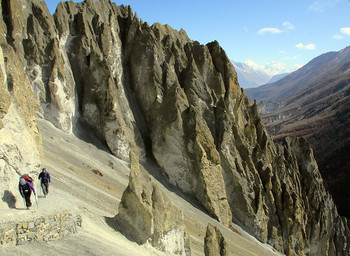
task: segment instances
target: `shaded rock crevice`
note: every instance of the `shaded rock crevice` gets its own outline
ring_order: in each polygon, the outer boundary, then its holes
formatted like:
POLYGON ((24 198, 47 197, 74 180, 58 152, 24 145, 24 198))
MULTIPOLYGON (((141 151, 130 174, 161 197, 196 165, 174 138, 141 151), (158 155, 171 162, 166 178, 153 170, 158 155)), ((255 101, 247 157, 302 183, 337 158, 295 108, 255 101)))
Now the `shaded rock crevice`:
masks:
POLYGON ((6 26, 6 40, 9 45, 13 46, 14 39, 13 38, 13 23, 11 19, 12 17, 12 12, 10 0, 3 0, 1 1, 2 11, 2 18, 6 26))

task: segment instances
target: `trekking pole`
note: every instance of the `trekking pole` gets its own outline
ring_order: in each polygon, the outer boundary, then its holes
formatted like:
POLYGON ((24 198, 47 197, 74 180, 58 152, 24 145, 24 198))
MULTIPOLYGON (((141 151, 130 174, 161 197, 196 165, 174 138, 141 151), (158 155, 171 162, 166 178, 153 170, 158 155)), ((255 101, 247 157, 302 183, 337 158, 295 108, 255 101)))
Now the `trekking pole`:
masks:
POLYGON ((41 189, 40 188, 40 184, 38 180, 37 191, 40 191, 40 195, 42 195, 43 194, 41 189))
POLYGON ((38 209, 38 204, 37 195, 35 193, 35 199, 37 207, 38 209))

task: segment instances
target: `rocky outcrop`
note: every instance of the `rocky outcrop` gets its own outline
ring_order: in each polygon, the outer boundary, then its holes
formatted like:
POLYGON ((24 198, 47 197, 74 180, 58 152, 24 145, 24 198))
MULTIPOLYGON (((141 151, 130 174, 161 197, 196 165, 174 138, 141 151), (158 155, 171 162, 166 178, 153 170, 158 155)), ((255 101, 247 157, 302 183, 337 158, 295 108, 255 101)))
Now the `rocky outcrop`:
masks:
POLYGON ((137 150, 131 152, 131 171, 129 179, 129 184, 123 194, 121 202, 119 205, 119 212, 115 219, 117 227, 128 238, 140 244, 149 243, 158 249, 167 253, 178 255, 191 255, 190 242, 184 223, 184 217, 182 211, 175 207, 164 193, 160 190, 156 184, 152 182, 150 175, 139 165, 137 150))
POLYGON ((6 38, 7 44, 15 51, 20 63, 24 68, 25 74, 21 71, 22 75, 26 75, 26 80, 29 80, 37 101, 31 100, 36 104, 40 103, 40 111, 44 117, 52 122, 58 127, 67 131, 71 131, 72 127, 71 119, 74 112, 74 94, 73 87, 74 81, 70 67, 67 67, 68 61, 65 51, 61 51, 57 33, 53 18, 46 6, 41 0, 27 1, 14 1, 6 0, 2 2, 4 27, 6 32, 6 38))
MULTIPOLYGON (((67 38, 65 46, 76 84, 75 90, 77 95, 80 114, 97 132, 106 141, 113 154, 127 161, 131 146, 137 145, 142 155, 154 156, 171 182, 201 201, 211 215, 228 225, 231 219, 231 214, 226 197, 219 156, 215 148, 214 138, 210 129, 215 130, 214 124, 213 105, 224 93, 224 81, 221 73, 217 71, 211 57, 210 49, 188 39, 184 31, 178 32, 169 27, 156 24, 151 27, 139 20, 128 7, 119 8, 106 1, 87 1, 83 4, 77 5, 71 2, 59 4, 55 17, 60 39, 67 38), (209 84, 202 88, 198 84, 209 84)), ((217 44, 211 48, 221 51, 217 44)))
POLYGON ((204 243, 204 250, 205 256, 226 256, 230 254, 228 254, 227 243, 225 239, 220 230, 216 227, 210 224, 208 224, 204 243))
POLYGON ((69 90, 74 92, 78 117, 80 116, 94 128, 102 140, 106 141, 111 151, 121 159, 128 161, 129 157, 130 146, 135 144, 135 140, 140 146, 141 153, 144 147, 139 131, 135 126, 136 122, 132 109, 137 107, 137 102, 129 88, 125 88, 126 73, 128 69, 124 60, 122 51, 121 30, 119 20, 130 15, 131 9, 120 9, 106 1, 86 1, 85 5, 77 5, 72 2, 62 3, 58 6, 57 11, 54 17, 58 32, 60 49, 64 54, 66 63, 74 77, 74 83, 70 84, 69 90))
MULTIPOLYGON (((72 2, 60 3, 53 18, 41 1, 26 1, 22 10, 14 12, 20 1, 2 1, 8 11, 3 12, 3 20, 7 28, 7 38, 2 41, 2 48, 11 49, 25 72, 17 75, 30 83, 23 83, 20 88, 30 95, 20 103, 30 106, 32 116, 39 106, 39 113, 63 130, 76 133, 81 128, 78 121, 84 120, 117 157, 128 161, 131 153, 131 168, 130 183, 121 203, 118 218, 123 219, 128 228, 124 230, 131 239, 143 243, 150 239, 153 245, 161 249, 186 254, 186 236, 182 224, 182 215, 163 195, 136 160, 140 156, 134 154, 136 148, 142 158, 151 158, 160 168, 169 181, 201 204, 209 215, 228 226, 233 219, 261 241, 268 243, 287 255, 349 255, 349 228, 346 220, 339 217, 334 203, 324 188, 310 147, 304 139, 288 139, 281 145, 275 144, 266 131, 259 117, 257 105, 250 102, 238 85, 236 73, 225 53, 216 41, 203 46, 189 39, 183 30, 177 31, 168 26, 157 24, 150 26, 138 18, 129 7, 117 6, 106 0, 95 1, 87 0, 81 3, 72 2), (168 242, 175 237, 181 246, 171 250, 168 242), (35 94, 37 100, 25 101, 35 94), (176 217, 167 216, 166 212, 172 212, 176 217)), ((6 99, 1 106, 2 113, 9 112, 11 105, 6 99)), ((22 117, 27 128, 33 118, 22 117)), ((11 93, 6 87, 0 91, 1 95, 11 93)))
MULTIPOLYGON (((319 255, 326 253, 328 255, 349 255, 349 243, 344 241, 349 239, 349 228, 347 220, 339 216, 330 195, 326 191, 324 187, 322 178, 318 170, 317 164, 314 158, 312 149, 309 144, 305 139, 300 138, 298 139, 287 139, 284 143, 284 152, 285 156, 292 156, 297 164, 296 168, 298 177, 292 179, 297 180, 300 187, 297 192, 293 187, 293 191, 289 191, 288 200, 284 200, 285 207, 284 216, 280 220, 288 221, 293 220, 293 225, 289 225, 289 230, 283 231, 283 237, 288 239, 291 246, 295 243, 295 235, 290 235, 293 233, 299 233, 298 237, 303 243, 297 245, 309 249, 304 254, 319 255), (345 234, 340 237, 334 231, 333 227, 339 227, 339 232, 345 234), (285 214, 289 212, 294 214, 285 214), (343 247, 339 246, 343 243, 343 247)), ((293 247, 287 251, 288 255, 293 253, 293 247)), ((288 169, 293 171, 293 168, 288 169)))

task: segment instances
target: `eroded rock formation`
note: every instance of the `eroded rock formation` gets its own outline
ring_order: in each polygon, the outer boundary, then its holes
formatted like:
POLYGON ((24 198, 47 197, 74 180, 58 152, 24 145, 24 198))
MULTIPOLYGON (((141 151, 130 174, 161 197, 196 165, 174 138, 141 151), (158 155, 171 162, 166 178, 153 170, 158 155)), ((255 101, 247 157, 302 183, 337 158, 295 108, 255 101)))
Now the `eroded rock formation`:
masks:
POLYGON ((160 190, 156 184, 152 182, 150 175, 139 165, 139 159, 137 148, 131 151, 130 161, 131 167, 131 171, 129 179, 129 184, 123 194, 121 202, 119 205, 119 212, 115 219, 116 224, 119 230, 127 237, 131 240, 141 244, 148 242, 158 249, 167 253, 178 255, 191 255, 190 242, 184 223, 184 217, 182 211, 175 207, 164 193, 160 190))
MULTIPOLYGON (((98 133, 106 142, 113 153, 124 160, 128 160, 131 145, 137 145, 142 155, 154 156, 170 181, 202 202, 211 215, 226 224, 232 219, 225 192, 219 155, 216 149, 212 133, 215 129, 214 105, 225 92, 225 86, 230 87, 229 83, 224 84, 224 80, 235 80, 233 69, 226 73, 221 74, 216 68, 211 57, 210 48, 191 41, 184 31, 177 32, 168 26, 157 24, 151 26, 139 20, 128 7, 119 8, 106 1, 87 1, 80 6, 71 2, 63 3, 58 6, 55 16, 60 40, 64 40, 65 47, 75 81, 75 94, 78 101, 79 113, 98 133)), ((213 51, 218 51, 218 59, 224 53, 215 42, 212 47, 213 51)))
MULTIPOLYGON (((1 49, 9 49, 4 55, 18 60, 18 74, 10 76, 9 67, 0 73, 2 83, 0 88, 2 128, 0 132, 6 131, 7 124, 3 121, 10 116, 11 103, 21 95, 29 94, 14 105, 18 110, 20 119, 33 139, 35 147, 40 152, 40 135, 35 130, 34 113, 40 114, 65 131, 76 133, 82 120, 94 129, 102 141, 106 142, 111 152, 120 158, 129 161, 130 149, 137 147, 141 157, 149 157, 158 164, 169 181, 202 204, 207 213, 227 226, 233 220, 243 226, 260 241, 268 243, 287 255, 349 255, 349 231, 347 220, 339 217, 333 201, 324 188, 311 148, 304 139, 288 139, 281 145, 274 144, 258 116, 257 105, 250 102, 238 85, 236 73, 225 53, 216 41, 203 46, 189 39, 183 30, 177 31, 166 25, 155 24, 151 26, 139 19, 129 7, 119 7, 107 0, 60 3, 52 17, 42 1, 3 0, 2 24, 7 37, 1 39, 1 49), (30 109, 30 115, 24 115, 24 109, 30 109), (16 78, 21 81, 16 88, 16 78)), ((156 234, 152 229, 157 227, 153 201, 166 201, 155 186, 145 182, 146 199, 142 199, 142 191, 135 185, 137 193, 133 195, 147 218, 142 236, 135 239, 143 241, 156 234)), ((130 191, 137 179, 149 180, 146 174, 141 171, 132 173, 130 191)), ((132 218, 121 207, 121 214, 132 223, 132 218)))
POLYGON ((204 245, 204 250, 205 256, 228 256, 227 243, 225 239, 220 230, 216 227, 210 224, 208 224, 206 234, 204 245))

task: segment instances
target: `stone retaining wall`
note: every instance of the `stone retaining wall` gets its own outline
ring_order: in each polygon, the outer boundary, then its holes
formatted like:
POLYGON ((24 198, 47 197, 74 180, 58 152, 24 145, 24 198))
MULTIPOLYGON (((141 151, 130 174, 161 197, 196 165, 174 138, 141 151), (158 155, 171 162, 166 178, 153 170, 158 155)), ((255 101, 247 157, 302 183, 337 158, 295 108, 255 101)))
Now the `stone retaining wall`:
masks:
POLYGON ((75 214, 64 211, 63 213, 51 215, 30 220, 22 221, 14 221, 0 224, 0 246, 9 245, 19 245, 27 242, 36 241, 44 241, 55 240, 59 239, 68 234, 77 232, 77 226, 81 227, 82 220, 80 215, 75 214))

